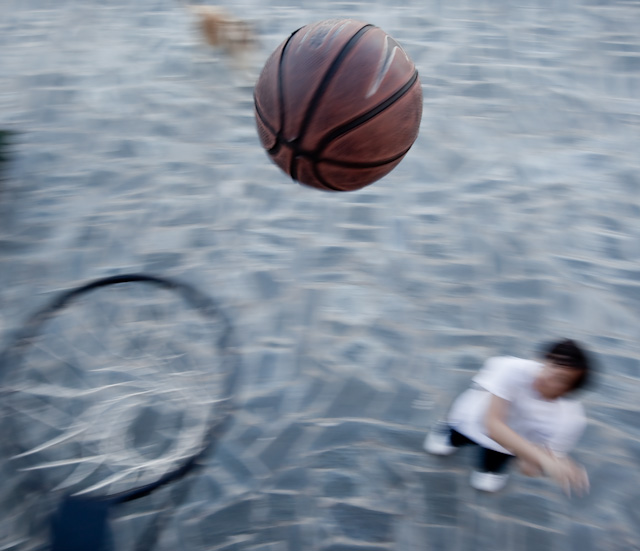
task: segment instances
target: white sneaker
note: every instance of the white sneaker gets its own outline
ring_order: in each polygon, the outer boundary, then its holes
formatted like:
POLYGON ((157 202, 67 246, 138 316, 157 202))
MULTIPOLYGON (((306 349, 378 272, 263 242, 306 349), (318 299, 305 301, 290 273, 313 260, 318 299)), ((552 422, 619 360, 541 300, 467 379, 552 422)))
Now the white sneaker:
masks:
POLYGON ((494 493, 499 491, 505 487, 508 479, 508 474, 503 474, 477 471, 473 471, 470 480, 470 485, 477 490, 494 493))
POLYGON ((423 447, 429 453, 436 455, 445 456, 450 455, 458 449, 450 443, 450 428, 446 423, 440 422, 429 432, 425 440, 423 447))

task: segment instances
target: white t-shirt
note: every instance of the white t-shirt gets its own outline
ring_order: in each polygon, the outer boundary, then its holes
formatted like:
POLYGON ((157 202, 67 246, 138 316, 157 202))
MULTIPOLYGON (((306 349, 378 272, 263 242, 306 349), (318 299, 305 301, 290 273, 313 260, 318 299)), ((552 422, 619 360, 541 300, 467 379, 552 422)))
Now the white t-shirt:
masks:
POLYGON ((559 455, 566 454, 575 446, 586 426, 586 418, 581 404, 576 400, 562 397, 554 400, 546 400, 534 389, 533 384, 538 373, 542 368, 542 363, 511 357, 495 357, 488 360, 483 367, 473 379, 475 386, 461 394, 455 401, 449 413, 447 421, 451 427, 483 447, 511 455, 513 454, 488 437, 485 425, 485 419, 491 396, 495 395, 510 402, 507 419, 508 426, 521 436, 534 443, 546 446, 559 455))

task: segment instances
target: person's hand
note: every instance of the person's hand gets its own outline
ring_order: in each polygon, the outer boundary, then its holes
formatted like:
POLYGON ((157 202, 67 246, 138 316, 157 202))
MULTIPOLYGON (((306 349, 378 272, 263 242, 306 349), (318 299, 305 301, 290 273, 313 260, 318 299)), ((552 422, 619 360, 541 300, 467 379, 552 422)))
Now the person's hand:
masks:
POLYGON ((520 471, 523 475, 530 477, 537 477, 542 475, 543 473, 540 467, 535 463, 521 459, 519 459, 518 464, 520 471))
POLYGON ((571 496, 572 489, 580 496, 589 492, 589 480, 586 471, 583 466, 578 464, 569 458, 557 456, 549 450, 545 450, 542 455, 540 463, 543 473, 553 479, 556 483, 560 485, 567 496, 571 496))

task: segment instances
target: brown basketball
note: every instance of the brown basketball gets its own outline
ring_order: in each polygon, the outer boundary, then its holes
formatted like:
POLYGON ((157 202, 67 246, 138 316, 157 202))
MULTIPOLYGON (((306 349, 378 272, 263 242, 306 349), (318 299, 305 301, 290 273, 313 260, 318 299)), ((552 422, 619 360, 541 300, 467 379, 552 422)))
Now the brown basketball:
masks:
POLYGON ((326 190, 341 191, 357 190, 385 176, 403 159, 417 137, 422 111, 422 91, 416 68, 410 58, 395 40, 378 27, 354 20, 336 19, 310 24, 296 31, 276 49, 267 61, 257 82, 254 93, 255 113, 260 140, 273 161, 285 172, 300 183, 326 190))

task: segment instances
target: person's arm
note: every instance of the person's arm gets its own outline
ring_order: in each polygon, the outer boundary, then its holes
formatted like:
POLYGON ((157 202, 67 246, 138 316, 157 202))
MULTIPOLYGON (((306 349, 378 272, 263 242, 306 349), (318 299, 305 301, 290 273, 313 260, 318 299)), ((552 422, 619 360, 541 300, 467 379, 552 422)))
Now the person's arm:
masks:
POLYGON ((554 479, 569 494, 572 487, 580 492, 588 490, 588 479, 584 468, 578 465, 568 458, 561 458, 554 455, 550 450, 532 443, 521 436, 508 426, 506 422, 510 402, 497 396, 492 395, 485 419, 487 434, 490 438, 512 453, 522 461, 528 474, 538 471, 554 479))

